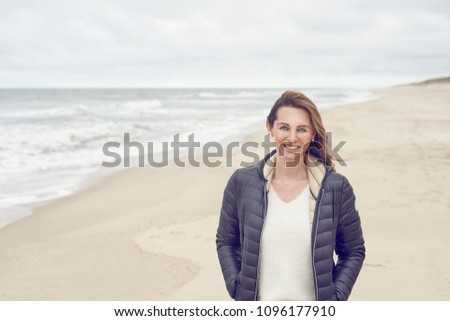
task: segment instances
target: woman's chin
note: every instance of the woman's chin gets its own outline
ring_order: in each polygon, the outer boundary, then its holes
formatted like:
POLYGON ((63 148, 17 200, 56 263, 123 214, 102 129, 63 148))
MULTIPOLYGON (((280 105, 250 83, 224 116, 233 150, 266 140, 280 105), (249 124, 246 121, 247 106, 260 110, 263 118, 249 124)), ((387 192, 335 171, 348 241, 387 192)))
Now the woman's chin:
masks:
POLYGON ((286 163, 293 163, 294 166, 299 164, 302 158, 302 154, 298 152, 296 153, 290 152, 286 152, 285 150, 284 155, 283 152, 277 155, 280 157, 280 160, 285 162, 286 163))

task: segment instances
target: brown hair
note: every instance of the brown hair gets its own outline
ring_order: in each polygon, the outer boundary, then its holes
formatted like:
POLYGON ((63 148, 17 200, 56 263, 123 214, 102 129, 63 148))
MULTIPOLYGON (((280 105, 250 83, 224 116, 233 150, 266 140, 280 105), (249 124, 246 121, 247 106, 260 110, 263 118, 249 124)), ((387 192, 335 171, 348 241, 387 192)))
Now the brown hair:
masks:
POLYGON ((335 171, 335 167, 332 160, 332 156, 328 153, 327 138, 325 129, 321 117, 315 104, 306 96, 303 93, 291 90, 287 90, 275 102, 267 118, 267 120, 272 128, 277 117, 277 112, 279 108, 286 107, 301 108, 308 112, 312 125, 314 134, 314 142, 311 143, 306 152, 318 158, 330 166, 333 171, 335 171))

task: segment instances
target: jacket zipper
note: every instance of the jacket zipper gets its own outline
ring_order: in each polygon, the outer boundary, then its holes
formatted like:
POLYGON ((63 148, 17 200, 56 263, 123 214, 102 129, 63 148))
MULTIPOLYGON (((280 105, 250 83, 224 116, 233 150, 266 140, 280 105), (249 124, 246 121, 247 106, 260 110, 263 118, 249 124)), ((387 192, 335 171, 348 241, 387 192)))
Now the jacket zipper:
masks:
POLYGON ((258 258, 256 274, 256 287, 255 291, 254 300, 255 302, 257 300, 259 280, 260 257, 261 249, 261 242, 264 228, 267 214, 267 204, 268 202, 267 197, 268 199, 267 193, 266 186, 264 186, 264 213, 263 224, 261 230, 260 238, 259 241, 258 258))
MULTIPOLYGON (((313 240, 312 245, 312 249, 311 253, 312 261, 313 277, 314 281, 315 293, 316 301, 318 301, 319 297, 318 291, 317 276, 316 270, 314 262, 315 248, 317 232, 318 224, 318 218, 320 211, 321 204, 322 198, 322 192, 323 188, 321 188, 317 199, 318 203, 316 205, 314 216, 313 220, 314 226, 312 230, 312 238, 313 240)), ((325 176, 324 179, 322 180, 325 180, 325 176)))
POLYGON ((312 249, 311 253, 312 261, 313 275, 315 290, 316 301, 320 300, 319 299, 318 287, 317 280, 317 275, 314 260, 317 231, 320 211, 324 186, 324 183, 329 173, 330 172, 326 172, 322 180, 321 185, 318 196, 316 202, 316 206, 314 214, 313 221, 314 228, 312 228, 312 249))

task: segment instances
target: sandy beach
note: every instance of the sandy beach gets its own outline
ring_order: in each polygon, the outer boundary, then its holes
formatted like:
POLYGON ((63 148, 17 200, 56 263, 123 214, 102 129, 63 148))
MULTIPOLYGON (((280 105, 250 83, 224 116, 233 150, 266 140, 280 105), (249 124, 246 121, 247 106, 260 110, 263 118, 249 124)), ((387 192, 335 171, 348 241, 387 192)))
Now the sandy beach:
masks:
MULTIPOLYGON (((173 164, 163 168, 139 168, 127 169, 107 177, 100 182, 71 196, 59 199, 36 210, 33 215, 0 229, 0 300, 230 300, 224 285, 215 249, 215 236, 223 190, 229 177, 245 157, 235 151, 232 167, 178 167, 173 164)), ((377 91, 379 98, 371 101, 332 108, 322 112, 326 130, 332 133, 333 146, 345 142, 339 152, 346 164, 336 163, 337 171, 347 176, 355 191, 367 248, 367 258, 350 300, 450 300, 450 215, 450 192, 448 188, 450 177, 450 84, 436 84, 401 86, 377 91)), ((261 118, 261 126, 243 141, 263 142, 265 120, 261 118)))

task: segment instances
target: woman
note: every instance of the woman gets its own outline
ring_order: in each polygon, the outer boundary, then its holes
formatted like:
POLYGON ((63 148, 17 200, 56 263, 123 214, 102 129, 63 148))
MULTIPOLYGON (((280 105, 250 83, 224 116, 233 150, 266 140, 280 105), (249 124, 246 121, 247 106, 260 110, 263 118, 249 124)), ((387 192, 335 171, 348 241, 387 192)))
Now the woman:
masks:
POLYGON ((274 103, 266 122, 267 130, 275 141, 277 147, 255 166, 236 170, 228 182, 224 194, 216 240, 218 256, 228 292, 234 300, 347 300, 362 266, 365 256, 365 250, 359 215, 355 207, 355 197, 351 186, 345 177, 335 172, 331 157, 327 152, 326 132, 317 109, 313 102, 300 92, 287 91, 274 103), (337 264, 333 258, 334 252, 337 256, 337 264))

